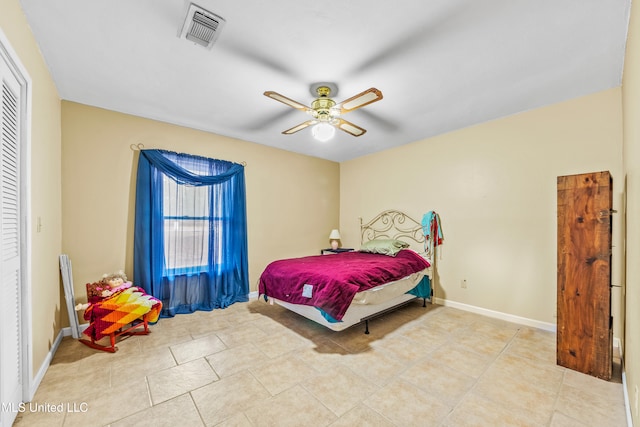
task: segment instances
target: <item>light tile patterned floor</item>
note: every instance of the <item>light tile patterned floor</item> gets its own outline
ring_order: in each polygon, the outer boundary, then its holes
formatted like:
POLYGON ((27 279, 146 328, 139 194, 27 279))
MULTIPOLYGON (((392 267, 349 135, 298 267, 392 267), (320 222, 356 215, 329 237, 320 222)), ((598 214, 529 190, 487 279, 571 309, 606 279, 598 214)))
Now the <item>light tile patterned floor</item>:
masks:
POLYGON ((119 352, 112 354, 93 350, 68 337, 63 340, 31 404, 17 418, 15 426, 238 426, 549 426, 626 426, 626 420, 619 362, 614 365, 614 378, 608 382, 555 365, 555 334, 442 306, 423 307, 420 301, 370 322, 371 334, 365 335, 361 325, 336 333, 284 309, 257 301, 236 304, 226 309, 161 319, 147 336, 134 336, 119 341, 119 352), (63 404, 62 413, 46 409, 63 404))

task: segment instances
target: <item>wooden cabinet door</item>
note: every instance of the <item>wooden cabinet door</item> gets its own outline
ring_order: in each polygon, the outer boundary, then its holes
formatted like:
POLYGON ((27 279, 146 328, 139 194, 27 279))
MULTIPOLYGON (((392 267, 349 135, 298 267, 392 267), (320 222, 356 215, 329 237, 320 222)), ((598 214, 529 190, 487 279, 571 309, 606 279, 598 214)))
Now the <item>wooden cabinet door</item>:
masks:
POLYGON ((558 227, 557 316, 557 364, 581 372, 607 380, 611 378, 612 360, 611 284, 611 242, 612 180, 609 171, 557 177, 558 227))

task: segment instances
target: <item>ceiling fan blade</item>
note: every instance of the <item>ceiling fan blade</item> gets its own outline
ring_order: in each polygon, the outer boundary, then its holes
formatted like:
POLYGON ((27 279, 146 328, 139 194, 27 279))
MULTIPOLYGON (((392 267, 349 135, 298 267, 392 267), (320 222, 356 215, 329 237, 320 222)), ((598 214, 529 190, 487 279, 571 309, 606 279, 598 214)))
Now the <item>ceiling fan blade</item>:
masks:
POLYGON ((264 128, 274 123, 278 122, 283 121, 292 115, 298 115, 293 109, 282 109, 277 112, 273 114, 267 115, 258 119, 254 121, 246 122, 243 125, 247 130, 252 131, 264 130, 264 128))
POLYGON ((349 112, 367 105, 380 100, 383 98, 382 92, 375 88, 370 88, 336 105, 337 108, 340 108, 340 113, 343 114, 349 112))
POLYGON ((276 92, 271 91, 267 91, 263 94, 268 97, 283 103, 293 108, 306 112, 310 108, 298 102, 284 96, 276 92))
POLYGON ((309 120, 302 123, 282 132, 283 134, 287 134, 287 135, 295 133, 307 127, 315 124, 319 122, 316 120, 309 120))
POLYGON ((279 74, 283 74, 291 79, 299 80, 299 76, 291 69, 284 66, 281 61, 275 61, 271 56, 264 52, 259 50, 255 46, 248 43, 245 44, 233 38, 228 38, 224 44, 219 45, 220 50, 226 50, 229 54, 251 62, 250 67, 262 66, 279 74))
MULTIPOLYGON (((388 117, 366 109, 362 109, 357 113, 359 117, 367 117, 370 121, 375 122, 377 128, 391 132, 396 131, 400 128, 398 124, 390 119, 388 117)), ((294 114, 296 113, 291 110, 287 110, 294 114)))
POLYGON ((352 123, 340 118, 337 125, 336 125, 339 129, 356 137, 363 135, 366 131, 366 130, 352 123))
POLYGON ((391 43, 377 47, 374 56, 366 60, 348 72, 352 75, 359 75, 376 67, 401 61, 403 57, 408 57, 429 54, 425 52, 451 35, 451 32, 458 28, 455 21, 461 18, 464 12, 472 10, 473 0, 464 0, 457 2, 443 2, 441 7, 435 6, 432 12, 425 16, 426 20, 422 22, 412 29, 408 29, 407 33, 395 40, 389 39, 391 43))

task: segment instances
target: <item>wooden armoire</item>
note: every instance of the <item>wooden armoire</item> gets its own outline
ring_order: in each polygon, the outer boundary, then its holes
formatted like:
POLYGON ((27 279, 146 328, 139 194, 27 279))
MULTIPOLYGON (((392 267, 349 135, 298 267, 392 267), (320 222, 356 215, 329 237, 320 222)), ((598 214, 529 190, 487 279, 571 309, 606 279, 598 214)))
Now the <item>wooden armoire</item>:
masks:
POLYGON ((612 229, 611 225, 612 203, 612 179, 610 173, 606 171, 557 177, 557 252, 557 364, 587 374, 607 380, 611 378, 612 364, 611 270, 611 251, 612 229))

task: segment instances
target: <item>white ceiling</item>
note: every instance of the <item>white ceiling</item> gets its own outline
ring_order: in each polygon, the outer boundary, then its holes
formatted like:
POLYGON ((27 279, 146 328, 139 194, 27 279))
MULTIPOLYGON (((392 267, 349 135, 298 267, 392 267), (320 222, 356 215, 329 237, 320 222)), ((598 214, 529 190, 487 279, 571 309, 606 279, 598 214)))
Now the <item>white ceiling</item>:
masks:
POLYGON ((194 128, 335 161, 342 161, 516 113, 621 85, 630 0, 396 0, 392 2, 355 0, 337 2, 289 0, 194 0, 199 5, 225 18, 226 23, 211 51, 177 36, 188 4, 183 0, 20 0, 62 99, 194 128), (346 99, 372 86, 381 90, 385 99, 350 113, 345 118, 369 131, 358 139, 339 130, 333 140, 323 143, 313 139, 309 128, 289 136, 280 133, 308 119, 307 115, 262 95, 270 89, 309 106, 312 99, 310 85, 317 82, 333 82, 340 88, 335 101, 346 99))

